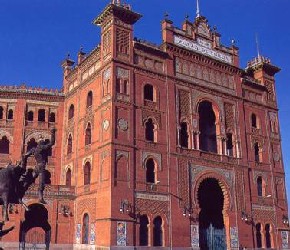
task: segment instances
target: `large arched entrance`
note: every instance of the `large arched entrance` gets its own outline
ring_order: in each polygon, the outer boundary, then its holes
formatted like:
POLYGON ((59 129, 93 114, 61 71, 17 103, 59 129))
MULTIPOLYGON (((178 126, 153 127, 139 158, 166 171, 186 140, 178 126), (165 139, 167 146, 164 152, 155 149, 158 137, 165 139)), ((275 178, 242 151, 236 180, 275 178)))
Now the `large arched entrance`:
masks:
POLYGON ((46 208, 41 204, 33 204, 29 206, 29 211, 25 211, 25 221, 21 222, 20 229, 20 250, 35 249, 43 249, 47 250, 49 249, 51 234, 51 227, 48 222, 48 212, 46 208))
POLYGON ((199 241, 201 250, 226 250, 226 237, 224 219, 223 215, 224 203, 224 197, 223 192, 218 180, 214 178, 207 178, 202 181, 199 186, 198 193, 198 197, 200 209, 199 218, 199 241))

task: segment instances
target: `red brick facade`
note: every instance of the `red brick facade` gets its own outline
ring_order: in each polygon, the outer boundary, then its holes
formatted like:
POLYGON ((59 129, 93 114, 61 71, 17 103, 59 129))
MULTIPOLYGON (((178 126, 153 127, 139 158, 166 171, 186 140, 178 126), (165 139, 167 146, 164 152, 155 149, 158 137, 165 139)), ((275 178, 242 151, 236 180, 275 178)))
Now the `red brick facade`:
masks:
MULTIPOLYGON (((238 47, 225 47, 220 42, 220 34, 210 28, 206 19, 200 15, 192 22, 185 20, 181 29, 174 27, 170 20, 164 19, 162 23, 162 33, 163 43, 159 46, 133 38, 133 26, 142 16, 118 2, 114 4, 109 4, 93 23, 101 27, 101 43, 88 54, 80 51, 76 65, 71 59, 65 59, 62 65, 64 71, 63 92, 23 87, 0 87, 0 104, 1 166, 18 161, 31 141, 41 134, 49 140, 49 130, 55 126, 57 130, 56 141, 47 168, 51 174, 51 185, 46 186, 45 197, 49 204, 43 206, 37 203, 37 185, 28 190, 25 200, 35 212, 33 216, 18 205, 13 207, 8 224, 16 225, 15 230, 2 239, 2 244, 16 246, 19 241, 27 244, 44 242, 46 234, 52 247, 87 249, 91 246, 102 249, 139 246, 162 247, 166 249, 210 249, 208 237, 213 237, 221 249, 256 248, 288 248, 288 224, 284 169, 282 159, 274 76, 280 70, 267 59, 260 56, 251 61, 246 69, 240 69, 238 47), (42 215, 40 220, 35 214, 42 215)), ((28 162, 29 167, 35 167, 32 157, 28 162)))

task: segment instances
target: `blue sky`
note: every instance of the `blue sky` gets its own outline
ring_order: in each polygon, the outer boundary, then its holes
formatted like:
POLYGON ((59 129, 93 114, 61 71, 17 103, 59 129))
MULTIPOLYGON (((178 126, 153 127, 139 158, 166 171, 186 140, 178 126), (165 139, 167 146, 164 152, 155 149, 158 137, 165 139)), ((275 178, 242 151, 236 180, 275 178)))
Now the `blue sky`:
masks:
MULTIPOLYGON (((91 23, 110 0, 51 0, 47 1, 41 0, 0 0, 0 85, 18 85, 24 82, 28 85, 52 88, 61 88, 62 82, 62 71, 60 64, 69 51, 74 60, 80 47, 84 46, 84 51, 89 52, 99 41, 99 29, 91 23)), ((261 54, 270 58, 274 64, 283 69, 276 77, 277 82, 276 86, 280 113, 280 122, 283 144, 283 153, 289 193, 290 189, 290 147, 290 105, 289 99, 290 95, 289 81, 290 77, 290 34, 288 26, 290 22, 290 0, 242 0, 238 1, 228 0, 210 1, 200 0, 202 15, 206 16, 212 26, 216 25, 222 36, 222 42, 227 45, 231 39, 235 39, 240 50, 241 67, 245 67, 247 62, 257 54, 255 39, 255 33, 259 36, 261 54)), ((187 14, 192 21, 194 19, 196 10, 196 0, 126 0, 132 5, 134 10, 142 14, 143 18, 135 25, 135 36, 159 44, 161 41, 160 24, 165 12, 169 13, 169 18, 174 21, 174 25, 180 27, 187 14)))

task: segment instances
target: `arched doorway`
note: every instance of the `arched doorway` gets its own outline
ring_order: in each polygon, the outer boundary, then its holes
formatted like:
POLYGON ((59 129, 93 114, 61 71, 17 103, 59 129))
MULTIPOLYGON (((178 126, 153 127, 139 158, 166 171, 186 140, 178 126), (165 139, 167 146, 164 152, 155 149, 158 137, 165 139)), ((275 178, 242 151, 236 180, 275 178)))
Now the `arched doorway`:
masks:
POLYGON ((25 211, 25 220, 21 222, 20 227, 20 241, 19 239, 20 244, 19 249, 23 250, 32 249, 43 249, 47 250, 49 249, 51 234, 51 227, 48 222, 48 212, 46 208, 41 204, 36 203, 29 206, 29 211, 25 211))
POLYGON ((214 178, 207 178, 202 181, 199 187, 198 192, 198 197, 200 209, 199 218, 199 242, 201 250, 226 250, 226 237, 224 219, 223 215, 224 203, 224 197, 223 192, 218 180, 214 178))

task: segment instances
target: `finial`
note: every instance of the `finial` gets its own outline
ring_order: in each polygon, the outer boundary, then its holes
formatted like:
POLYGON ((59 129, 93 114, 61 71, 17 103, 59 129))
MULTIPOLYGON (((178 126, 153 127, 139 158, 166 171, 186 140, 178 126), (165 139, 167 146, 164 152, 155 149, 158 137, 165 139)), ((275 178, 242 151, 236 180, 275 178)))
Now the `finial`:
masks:
POLYGON ((70 53, 68 51, 67 55, 67 59, 70 59, 70 53))
POLYGON ((258 35, 256 32, 255 37, 256 37, 256 41, 257 53, 259 59, 260 57, 260 51, 259 42, 258 35))
POLYGON ((164 19, 168 19, 169 15, 168 12, 165 12, 164 15, 164 19))
POLYGON ((188 21, 189 17, 189 15, 187 13, 185 17, 186 21, 188 21))
POLYGON ((197 0, 197 7, 196 14, 196 18, 199 18, 200 16, 200 9, 199 0, 197 0))
POLYGON ((121 0, 112 0, 111 3, 119 6, 121 5, 121 0))
POLYGON ((232 37, 231 42, 232 46, 235 46, 236 44, 236 40, 233 38, 232 37))

